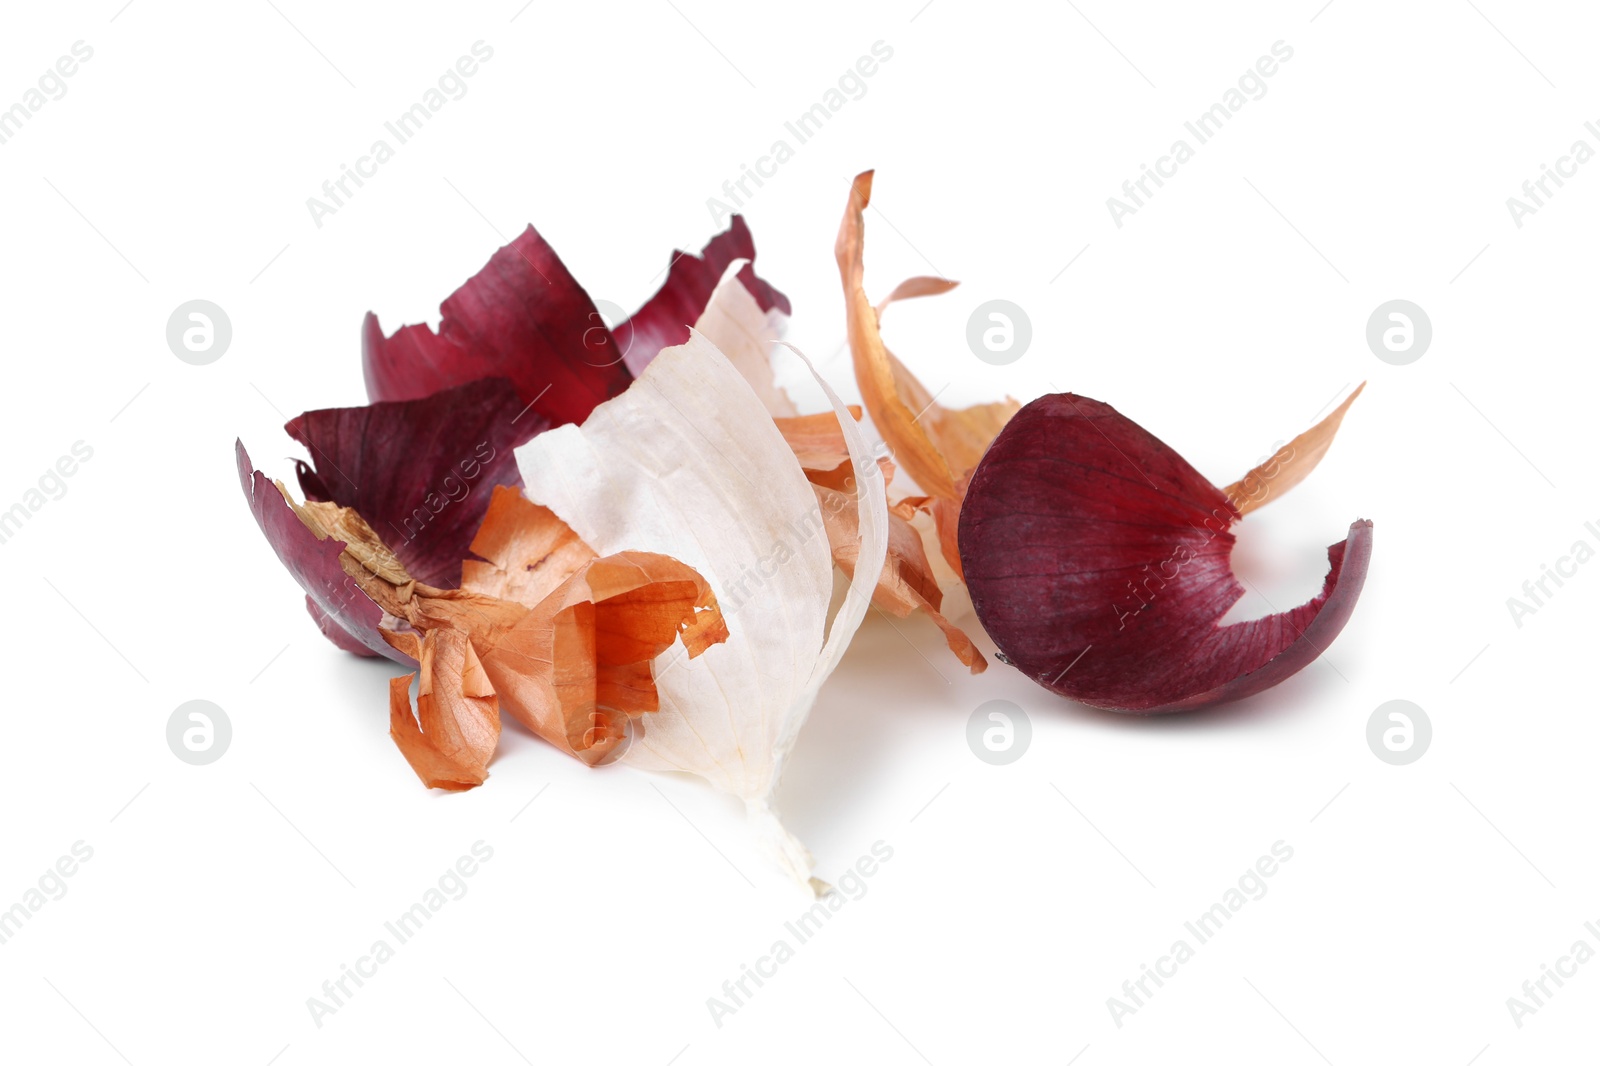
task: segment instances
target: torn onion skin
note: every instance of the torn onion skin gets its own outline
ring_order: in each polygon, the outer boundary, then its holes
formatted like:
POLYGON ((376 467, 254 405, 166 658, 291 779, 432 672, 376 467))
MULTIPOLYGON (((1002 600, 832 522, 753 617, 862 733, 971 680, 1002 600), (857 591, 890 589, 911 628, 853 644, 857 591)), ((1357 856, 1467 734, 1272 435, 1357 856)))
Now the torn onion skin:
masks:
MULTIPOLYGON (((974 674, 983 673, 988 663, 969 636, 941 613, 943 596, 929 563, 921 536, 903 515, 891 512, 888 517, 889 539, 886 561, 871 599, 875 607, 901 619, 915 611, 921 609, 941 631, 951 652, 974 674)), ((851 492, 834 489, 813 479, 813 489, 819 502, 834 561, 847 577, 853 579, 860 545, 859 522, 848 506, 851 492)))
POLYGON ((355 510, 388 543, 411 576, 428 585, 449 588, 461 585, 462 564, 497 486, 522 487, 512 450, 551 425, 522 401, 508 379, 488 377, 417 400, 380 402, 361 407, 309 411, 288 422, 284 430, 307 448, 313 464, 296 463, 301 488, 308 501, 330 501, 355 510))
POLYGON ((747 260, 737 276, 762 312, 777 310, 787 316, 792 312, 788 297, 755 274, 756 249, 748 226, 741 215, 733 215, 728 229, 714 236, 702 249, 699 256, 675 250, 667 270, 667 279, 653 296, 625 322, 613 330, 630 372, 636 377, 663 349, 688 342, 690 327, 702 316, 724 272, 737 259, 747 260))
POLYGON ((525 403, 554 424, 583 420, 593 407, 624 390, 632 380, 621 353, 592 300, 537 231, 531 225, 512 242, 496 251, 484 268, 442 303, 438 333, 426 325, 407 325, 386 338, 375 314, 367 314, 362 332, 364 373, 370 399, 377 401, 415 400, 483 377, 510 378, 525 403))
POLYGON ((1105 403, 1066 393, 1042 397, 1025 406, 1002 430, 975 470, 959 517, 958 542, 963 572, 978 617, 1006 660, 1045 688, 1092 706, 1126 713, 1151 714, 1190 710, 1255 695, 1297 672, 1324 652, 1348 621, 1364 582, 1372 548, 1372 522, 1353 522, 1346 540, 1328 548, 1330 568, 1320 594, 1290 611, 1224 626, 1218 623, 1244 592, 1230 565, 1238 507, 1171 448, 1105 403))
MULTIPOLYGON (((680 638, 690 659, 730 636, 714 594, 703 577, 677 560, 653 553, 622 551, 600 559, 561 519, 508 486, 497 486, 472 551, 462 588, 440 589, 415 580, 357 511, 326 500, 296 504, 281 487, 254 473, 261 490, 251 503, 271 493, 300 530, 297 535, 273 539, 274 547, 307 548, 318 567, 332 550, 335 564, 375 615, 376 634, 397 661, 419 663, 420 672, 391 680, 391 736, 426 786, 460 791, 483 783, 498 740, 501 712, 509 713, 536 735, 592 766, 604 762, 627 734, 627 722, 660 707, 651 662, 680 638), (414 714, 407 689, 419 677, 419 694, 414 714)), ((295 571, 310 592, 320 587, 295 571)))
POLYGON ((954 410, 937 404, 937 398, 884 343, 880 322, 887 308, 898 301, 945 294, 958 284, 943 277, 914 277, 904 281, 874 307, 864 291, 865 210, 871 199, 874 171, 866 171, 856 176, 834 248, 847 304, 848 337, 857 383, 866 407, 893 456, 925 494, 900 516, 909 520, 913 511, 926 511, 933 520, 939 553, 959 578, 962 569, 956 547, 956 521, 969 476, 992 439, 1021 406, 1014 398, 954 410))
MULTIPOLYGON (((728 230, 711 238, 699 257, 676 252, 663 285, 631 319, 612 328, 548 242, 531 225, 440 305, 441 319, 437 333, 427 325, 407 325, 386 336, 375 314, 368 312, 362 327, 363 367, 369 398, 374 401, 416 400, 487 376, 510 379, 524 403, 552 424, 581 423, 598 404, 620 394, 665 345, 686 341, 689 326, 699 318, 723 270, 735 259, 754 260, 755 246, 743 218, 735 216, 728 230)), ((748 262, 739 277, 763 310, 789 311, 788 299, 757 275, 748 262)))
POLYGON ((369 656, 384 656, 411 667, 413 660, 384 641, 379 629, 384 613, 348 577, 340 562, 347 543, 314 532, 299 518, 277 485, 254 467, 241 441, 236 441, 236 465, 240 483, 253 516, 274 551, 306 593, 308 609, 322 632, 341 649, 369 656))
POLYGON ((426 787, 458 792, 481 785, 488 777, 487 767, 496 749, 501 730, 498 698, 465 632, 452 629, 434 629, 419 639, 415 633, 391 634, 388 639, 420 662, 420 681, 416 715, 412 710, 409 688, 415 673, 390 679, 391 737, 426 787))

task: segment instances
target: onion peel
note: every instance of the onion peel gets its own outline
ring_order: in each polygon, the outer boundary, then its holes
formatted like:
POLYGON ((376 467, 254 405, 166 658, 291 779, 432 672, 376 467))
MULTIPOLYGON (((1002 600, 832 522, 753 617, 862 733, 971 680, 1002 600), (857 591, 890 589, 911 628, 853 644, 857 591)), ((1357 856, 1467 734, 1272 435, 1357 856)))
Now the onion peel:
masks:
MULTIPOLYGON (((1141 714, 1187 710, 1249 696, 1278 683, 1320 656, 1350 618, 1372 555, 1372 522, 1354 522, 1345 541, 1328 548, 1329 570, 1320 594, 1295 609, 1225 626, 1220 620, 1244 592, 1230 563, 1240 508, 1164 443, 1105 403, 1067 393, 1042 397, 1025 406, 999 434, 974 472, 959 519, 959 550, 976 614, 1006 660, 1044 687, 1096 707, 1141 714)), ((1313 432, 1312 467, 1323 453, 1349 401, 1313 432)), ((1284 460, 1284 476, 1303 476, 1309 466, 1284 460)))
MULTIPOLYGON (((628 392, 597 408, 583 426, 563 426, 535 438, 516 453, 528 491, 600 551, 631 545, 672 556, 705 575, 723 608, 731 637, 692 662, 681 656, 659 665, 654 674, 662 710, 643 721, 622 761, 645 769, 687 771, 742 799, 759 836, 797 881, 809 884, 812 861, 806 847, 785 828, 775 811, 774 794, 783 766, 823 682, 836 666, 867 610, 887 549, 887 507, 882 483, 876 476, 857 477, 854 498, 861 543, 851 589, 829 623, 833 562, 814 489, 760 398, 738 369, 705 337, 694 332, 686 344, 662 351, 628 392)), ((819 376, 858 470, 877 469, 855 421, 819 376)))
POLYGON ((957 481, 978 462, 991 439, 1021 405, 1012 400, 958 409, 944 408, 885 345, 879 325, 883 312, 897 300, 940 294, 952 290, 957 283, 943 278, 916 277, 901 283, 875 308, 864 290, 865 210, 870 201, 874 171, 866 171, 855 178, 834 248, 846 299, 848 335, 857 382, 865 405, 895 460, 927 495, 960 503, 957 481))
POLYGON ((1281 496, 1298 484, 1318 465, 1326 454, 1348 410, 1366 386, 1363 381, 1333 412, 1274 453, 1272 457, 1223 490, 1229 502, 1242 516, 1281 496))

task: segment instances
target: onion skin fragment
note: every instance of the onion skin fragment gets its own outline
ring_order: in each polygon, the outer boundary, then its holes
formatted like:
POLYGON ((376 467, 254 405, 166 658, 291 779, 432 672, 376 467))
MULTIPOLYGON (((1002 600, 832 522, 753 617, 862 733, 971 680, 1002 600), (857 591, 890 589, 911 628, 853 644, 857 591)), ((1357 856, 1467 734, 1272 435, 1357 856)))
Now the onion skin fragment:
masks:
POLYGON ((301 490, 308 501, 327 501, 355 510, 385 540, 410 575, 425 584, 449 588, 461 585, 462 563, 498 486, 521 487, 512 451, 551 424, 527 406, 507 379, 486 378, 438 392, 419 400, 378 402, 361 407, 307 411, 286 424, 286 433, 306 447, 313 465, 297 462, 301 490))
MULTIPOLYGON (((611 329, 589 295, 570 273, 556 252, 532 226, 494 253, 487 264, 440 305, 441 321, 437 331, 426 325, 406 325, 387 336, 375 314, 368 312, 362 326, 363 372, 371 401, 415 401, 487 376, 509 378, 526 405, 553 425, 582 422, 597 405, 621 393, 665 345, 685 342, 724 269, 736 259, 755 260, 755 247, 745 220, 734 215, 729 229, 713 237, 698 256, 675 252, 662 287, 631 318, 611 329)), ((761 309, 790 313, 788 298, 755 274, 753 262, 747 262, 738 275, 761 309)))
POLYGON ((698 255, 676 250, 669 263, 667 281, 639 310, 613 330, 629 371, 636 378, 663 349, 688 342, 691 327, 704 312, 725 270, 737 259, 747 260, 737 276, 761 312, 776 310, 788 317, 792 309, 787 297, 755 273, 756 251, 749 227, 741 215, 732 215, 729 228, 710 239, 698 255))
POLYGON ((1319 595, 1290 611, 1231 625, 1217 624, 1244 592, 1229 564, 1239 512, 1226 495, 1165 444, 1105 403, 1067 393, 1042 397, 1025 406, 1000 433, 973 473, 957 526, 960 558, 976 614, 1006 660, 1045 688, 1094 707, 1146 715, 1190 710, 1252 696, 1284 680, 1317 658, 1349 621, 1372 555, 1372 522, 1354 522, 1346 540, 1328 548, 1330 569, 1319 595))
POLYGON ((340 560, 348 544, 310 529, 286 499, 279 486, 254 467, 241 441, 235 440, 236 468, 244 495, 257 524, 279 558, 305 592, 308 610, 321 631, 340 648, 368 656, 384 656, 410 668, 414 661, 385 642, 379 631, 383 612, 348 577, 340 560))
POLYGON ((590 298, 539 233, 530 225, 515 240, 496 251, 487 264, 440 305, 441 319, 437 332, 426 325, 406 325, 387 337, 375 315, 369 312, 362 326, 363 369, 369 397, 374 402, 414 400, 485 377, 508 377, 525 403, 553 425, 582 421, 593 407, 626 389, 633 377, 623 365, 623 356, 590 298))

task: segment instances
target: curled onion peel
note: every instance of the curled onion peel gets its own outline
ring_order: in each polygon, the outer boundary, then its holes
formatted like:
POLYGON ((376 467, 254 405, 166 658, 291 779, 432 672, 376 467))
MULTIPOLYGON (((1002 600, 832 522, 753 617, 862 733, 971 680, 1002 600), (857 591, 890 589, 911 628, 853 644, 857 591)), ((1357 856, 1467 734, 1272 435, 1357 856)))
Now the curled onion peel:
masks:
POLYGON ((661 709, 635 724, 634 740, 621 761, 643 769, 692 773, 742 800, 760 841, 798 882, 811 885, 811 853, 780 821, 773 796, 801 727, 868 610, 888 555, 888 513, 883 478, 856 421, 820 375, 815 378, 827 397, 857 477, 852 495, 839 501, 854 514, 850 593, 831 613, 834 559, 821 500, 772 416, 739 369, 703 335, 694 331, 686 344, 665 349, 626 393, 598 407, 582 425, 563 426, 541 434, 515 452, 530 497, 551 510, 599 553, 627 548, 665 554, 703 575, 724 612, 729 638, 692 662, 682 655, 657 664, 654 675, 661 709))
POLYGON ((1230 566, 1236 520, 1302 479, 1319 462, 1355 394, 1326 419, 1225 491, 1214 486, 1171 448, 1105 403, 1065 392, 1028 403, 1001 431, 973 472, 959 518, 958 543, 964 574, 977 616, 1007 661, 1044 687, 1093 706, 1140 715, 1188 710, 1259 694, 1317 659, 1347 623, 1365 579, 1372 546, 1372 522, 1357 520, 1344 541, 1328 548, 1329 570, 1319 595, 1292 610, 1245 622, 1218 624, 1244 591, 1230 566))
MULTIPOLYGON (((439 329, 409 324, 386 336, 375 314, 368 313, 362 327, 363 369, 369 396, 374 401, 414 400, 484 377, 509 378, 525 404, 552 425, 582 422, 598 404, 621 393, 665 346, 683 343, 728 264, 755 259, 754 243, 743 219, 735 215, 728 230, 712 238, 698 256, 676 251, 660 289, 628 320, 612 328, 554 250, 532 226, 496 252, 482 269, 442 303, 439 329)), ((752 262, 744 262, 739 277, 763 311, 790 312, 787 298, 755 274, 752 262)))
POLYGON ((512 450, 551 425, 525 404, 507 379, 485 378, 438 392, 420 400, 378 402, 362 407, 307 411, 285 425, 287 434, 305 446, 313 462, 296 462, 300 487, 308 500, 332 502, 353 509, 389 544, 412 577, 427 584, 454 588, 461 583, 462 563, 497 486, 521 487, 512 450))
MULTIPOLYGON (((941 295, 954 289, 958 283, 945 278, 915 277, 903 281, 875 306, 864 292, 865 211, 871 200, 874 172, 869 170, 856 176, 834 246, 846 302, 848 336, 856 379, 866 408, 894 458, 925 495, 905 496, 895 503, 896 516, 908 522, 926 514, 931 522, 922 524, 930 546, 948 564, 955 577, 960 578, 960 563, 955 544, 955 527, 968 476, 996 434, 1021 406, 1013 399, 956 409, 942 407, 933 393, 885 346, 880 322, 888 307, 901 300, 941 295)), ((979 655, 973 672, 981 671, 983 660, 979 655)))

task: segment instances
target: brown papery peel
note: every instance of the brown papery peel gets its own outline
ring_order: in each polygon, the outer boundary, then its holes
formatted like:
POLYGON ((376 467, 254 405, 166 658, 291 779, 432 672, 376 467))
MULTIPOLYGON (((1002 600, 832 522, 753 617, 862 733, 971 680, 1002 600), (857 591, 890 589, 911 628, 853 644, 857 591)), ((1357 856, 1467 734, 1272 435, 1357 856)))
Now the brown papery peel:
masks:
MULTIPOLYGON (((874 606, 899 618, 907 617, 916 610, 923 610, 941 631, 951 652, 974 674, 984 672, 988 663, 969 636, 941 615, 942 594, 927 557, 921 536, 905 517, 891 511, 888 522, 889 541, 886 561, 872 597, 874 606)), ((847 577, 853 577, 861 538, 849 494, 812 481, 820 505, 834 561, 847 577)))
MULTIPOLYGON (((810 481, 853 494, 853 467, 841 426, 833 412, 822 412, 814 414, 795 416, 774 416, 774 421, 810 481)), ((880 457, 877 464, 887 484, 893 477, 895 468, 890 458, 880 457)), ((848 410, 853 419, 859 422, 863 411, 859 405, 848 405, 848 410)))
POLYGON ((487 766, 497 746, 501 727, 498 699, 466 634, 458 629, 434 629, 421 638, 413 631, 386 634, 397 649, 419 661, 421 678, 415 715, 411 706, 410 685, 416 673, 390 678, 390 735, 425 785, 453 791, 475 787, 488 778, 487 766))
POLYGON ((895 301, 949 292, 957 283, 942 278, 916 277, 903 282, 875 308, 864 291, 864 212, 870 201, 873 171, 856 176, 834 249, 845 293, 849 339, 858 386, 866 407, 895 458, 927 496, 915 500, 911 507, 933 515, 942 554, 959 576, 961 563, 955 548, 955 528, 966 480, 997 433, 1021 407, 1015 399, 952 410, 938 405, 932 393, 885 347, 880 328, 882 314, 895 301))
MULTIPOLYGON (((856 513, 850 504, 854 497, 856 472, 847 449, 841 423, 830 413, 773 419, 813 487, 821 507, 833 561, 848 578, 853 578, 861 539, 856 513)), ((902 619, 921 609, 942 632, 951 651, 973 674, 984 672, 988 662, 970 638, 941 614, 942 594, 919 532, 911 525, 919 509, 929 508, 928 497, 905 497, 888 511, 888 552, 871 601, 878 608, 902 619)), ((886 491, 895 476, 895 465, 885 456, 876 460, 886 491)), ((847 410, 859 422, 862 409, 852 404, 847 410)))
POLYGON ((660 554, 626 551, 600 558, 551 512, 503 486, 497 488, 471 550, 486 561, 467 561, 462 589, 439 589, 414 581, 356 511, 325 503, 289 504, 318 537, 334 537, 347 545, 339 560, 352 581, 384 611, 383 638, 420 663, 419 694, 414 718, 408 693, 413 674, 391 681, 391 734, 418 776, 430 787, 458 790, 482 784, 499 738, 499 711, 506 711, 538 736, 592 766, 606 761, 627 734, 628 720, 657 710, 659 703, 650 662, 681 637, 691 658, 727 638, 728 631, 709 585, 694 569, 660 554))
MULTIPOLYGON (((861 537, 852 503, 855 491, 855 472, 839 420, 830 413, 773 419, 815 490, 822 511, 833 560, 847 578, 853 578, 861 537)), ((927 497, 907 497, 891 508, 888 517, 889 539, 885 563, 873 595, 873 605, 901 619, 920 609, 925 612, 943 634, 950 649, 972 673, 982 673, 988 662, 970 638, 941 614, 942 593, 918 531, 910 524, 927 497)), ((895 474, 894 462, 883 456, 876 461, 887 490, 895 474)), ((858 422, 862 409, 852 405, 847 409, 858 422)))
MULTIPOLYGON (((721 350, 764 405, 807 480, 818 489, 834 564, 852 578, 861 537, 848 504, 858 490, 858 481, 881 475, 885 492, 897 473, 895 463, 886 455, 876 455, 876 468, 853 461, 843 424, 835 412, 800 415, 783 389, 777 385, 769 349, 777 342, 771 315, 763 312, 735 277, 728 275, 714 293, 696 329, 721 350), (831 490, 831 495, 822 498, 821 489, 831 490)), ((988 665, 969 638, 938 613, 942 595, 917 531, 907 524, 934 505, 929 498, 917 496, 915 505, 902 500, 890 510, 886 561, 872 598, 879 610, 901 617, 922 608, 943 632, 951 649, 974 674, 988 665), (907 589, 923 590, 913 595, 907 589)), ((898 287, 889 300, 946 291, 956 283, 941 279, 914 278, 898 287)), ((853 421, 860 422, 863 408, 851 404, 846 410, 853 421)), ((957 558, 952 540, 948 556, 957 558)), ((954 529, 952 504, 951 537, 954 529)))
MULTIPOLYGON (((855 473, 838 419, 829 414, 774 419, 812 485, 822 510, 833 560, 848 579, 853 577, 861 538, 852 502, 855 490, 855 473)), ((927 497, 906 497, 889 510, 888 524, 889 537, 886 560, 873 595, 873 605, 901 619, 922 609, 942 632, 951 651, 973 673, 982 673, 988 662, 970 638, 941 614, 942 594, 919 533, 911 524, 919 509, 929 506, 927 497)), ((896 472, 893 462, 881 457, 877 463, 887 489, 896 472)), ((849 412, 859 421, 861 409, 852 405, 849 412)), ((949 551, 955 553, 953 539, 949 551)))
POLYGON ((1348 410, 1365 386, 1363 381, 1331 414, 1275 452, 1271 457, 1222 491, 1241 517, 1281 496, 1305 479, 1326 454, 1348 410))

